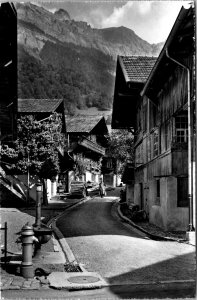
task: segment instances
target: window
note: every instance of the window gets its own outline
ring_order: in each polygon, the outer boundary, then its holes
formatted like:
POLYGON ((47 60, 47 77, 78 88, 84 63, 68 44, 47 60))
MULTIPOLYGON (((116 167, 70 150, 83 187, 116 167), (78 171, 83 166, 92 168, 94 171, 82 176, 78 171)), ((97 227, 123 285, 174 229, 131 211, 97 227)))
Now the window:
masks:
POLYGON ((188 140, 188 117, 185 115, 181 116, 177 116, 175 120, 175 126, 176 142, 179 143, 186 143, 188 140))
POLYGON ((91 174, 91 179, 94 183, 95 182, 96 176, 95 174, 91 174))
POLYGON ((147 130, 147 102, 143 107, 143 132, 146 132, 147 130))
POLYGON ((160 197, 160 180, 156 180, 156 184, 157 192, 156 193, 157 197, 161 198, 160 197))
POLYGON ((108 168, 112 168, 113 166, 112 159, 110 157, 107 161, 106 166, 108 168))
POLYGON ((158 130, 156 130, 153 134, 153 157, 156 157, 159 153, 159 139, 158 130))
POLYGON ((177 207, 188 207, 188 178, 184 177, 178 177, 177 180, 177 207))
POLYGON ((171 139, 170 123, 167 123, 165 126, 165 148, 166 150, 170 147, 171 139))
POLYGON ((142 127, 142 118, 141 107, 138 107, 137 112, 137 131, 141 131, 142 127))
POLYGON ((136 163, 136 167, 140 166, 139 165, 143 164, 143 144, 141 143, 136 149, 135 153, 136 163))
POLYGON ((156 196, 155 205, 156 205, 160 206, 160 181, 158 178, 156 181, 156 196))
POLYGON ((147 139, 147 160, 150 161, 151 159, 151 134, 147 139))
POLYGON ((150 117, 148 118, 150 118, 149 122, 150 130, 156 126, 156 117, 158 113, 158 110, 155 104, 153 103, 151 102, 153 101, 149 101, 150 113, 150 117))

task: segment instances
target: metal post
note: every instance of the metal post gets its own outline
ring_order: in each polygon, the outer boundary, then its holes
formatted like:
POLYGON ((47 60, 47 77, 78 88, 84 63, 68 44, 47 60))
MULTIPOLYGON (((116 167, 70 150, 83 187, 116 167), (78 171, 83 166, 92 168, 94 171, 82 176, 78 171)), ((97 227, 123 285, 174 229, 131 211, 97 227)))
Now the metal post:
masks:
MULTIPOLYGON (((195 118, 196 116, 195 123, 195 215, 197 218, 197 205, 196 201, 197 197, 197 159, 197 53, 196 49, 197 37, 197 4, 195 0, 194 2, 194 27, 195 25, 194 31, 195 29, 194 41, 195 53, 194 58, 195 62, 194 67, 194 72, 195 79, 194 83, 195 91, 195 118)), ((196 222, 197 220, 195 220, 195 240, 197 241, 197 237, 196 222)), ((197 297, 197 280, 196 282, 196 299, 197 297)), ((197 264, 197 254, 196 256, 196 266, 197 264)), ((197 243, 196 244, 196 252, 197 250, 197 243)))
POLYGON ((21 271, 21 275, 25 278, 32 278, 34 277, 34 273, 32 261, 33 247, 33 243, 35 239, 34 234, 33 227, 31 226, 28 223, 22 227, 21 235, 22 245, 22 254, 21 271))
POLYGON ((36 191, 36 216, 35 225, 36 227, 40 227, 41 225, 41 199, 42 189, 42 185, 39 181, 37 184, 36 191))
POLYGON ((26 200, 28 204, 29 200, 29 187, 30 183, 29 185, 30 180, 29 167, 29 160, 30 162, 29 155, 29 149, 28 151, 28 159, 27 174, 27 187, 26 200))
POLYGON ((4 253, 5 265, 7 265, 7 222, 5 222, 4 231, 5 229, 4 238, 4 248, 5 252, 4 253))

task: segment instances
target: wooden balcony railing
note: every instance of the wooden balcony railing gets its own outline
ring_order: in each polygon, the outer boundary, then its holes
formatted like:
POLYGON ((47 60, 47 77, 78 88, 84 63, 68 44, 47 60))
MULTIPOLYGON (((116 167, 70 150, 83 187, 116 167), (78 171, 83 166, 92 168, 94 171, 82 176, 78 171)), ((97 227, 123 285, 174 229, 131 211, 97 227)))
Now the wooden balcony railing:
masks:
POLYGON ((79 143, 79 145, 80 145, 89 149, 102 155, 105 155, 105 148, 101 146, 96 143, 91 141, 87 138, 83 138, 79 143))

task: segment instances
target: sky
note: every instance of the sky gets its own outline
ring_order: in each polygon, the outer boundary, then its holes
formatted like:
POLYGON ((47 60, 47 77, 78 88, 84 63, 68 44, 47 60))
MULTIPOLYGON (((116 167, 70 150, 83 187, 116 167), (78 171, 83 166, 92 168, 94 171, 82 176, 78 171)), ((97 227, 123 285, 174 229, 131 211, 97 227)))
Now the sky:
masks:
POLYGON ((113 0, 71 0, 73 1, 64 0, 60 1, 54 0, 47 2, 47 0, 43 0, 42 2, 37 2, 37 4, 41 5, 52 12, 60 8, 64 9, 68 12, 72 19, 79 21, 84 21, 91 25, 94 28, 101 28, 125 26, 135 31, 138 36, 150 43, 155 43, 164 42, 168 36, 173 25, 183 4, 187 5, 189 1, 168 1, 164 0, 148 1, 129 1, 121 0, 123 1, 113 0))

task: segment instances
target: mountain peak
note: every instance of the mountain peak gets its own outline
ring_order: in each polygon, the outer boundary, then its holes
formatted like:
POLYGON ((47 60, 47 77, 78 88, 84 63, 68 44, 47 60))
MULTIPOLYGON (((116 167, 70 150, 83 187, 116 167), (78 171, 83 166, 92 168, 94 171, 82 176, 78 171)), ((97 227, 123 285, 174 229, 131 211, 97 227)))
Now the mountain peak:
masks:
POLYGON ((71 20, 69 13, 65 10, 64 9, 60 9, 58 10, 53 14, 61 21, 71 20))

